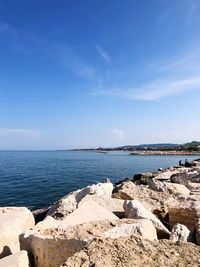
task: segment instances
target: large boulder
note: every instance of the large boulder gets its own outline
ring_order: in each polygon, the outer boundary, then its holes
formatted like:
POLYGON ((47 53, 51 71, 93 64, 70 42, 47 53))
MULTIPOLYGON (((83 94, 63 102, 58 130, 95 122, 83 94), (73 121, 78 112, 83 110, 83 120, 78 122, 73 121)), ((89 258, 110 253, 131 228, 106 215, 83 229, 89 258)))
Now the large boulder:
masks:
POLYGON ((93 201, 97 203, 99 205, 107 209, 113 213, 120 218, 123 218, 124 216, 124 210, 123 208, 124 200, 113 198, 106 196, 91 195, 87 195, 79 202, 78 206, 82 205, 85 202, 89 201, 93 201))
POLYGON ((142 173, 138 174, 135 174, 133 177, 133 181, 137 184, 143 184, 147 185, 149 181, 149 180, 153 178, 153 174, 151 173, 142 173))
POLYGON ((165 182, 166 189, 167 189, 170 194, 176 195, 180 194, 185 195, 190 195, 190 191, 187 187, 182 184, 173 183, 167 182, 165 182))
POLYGON ((186 184, 194 179, 194 177, 198 177, 198 172, 195 170, 186 170, 183 172, 181 172, 173 174, 170 178, 170 180, 173 184, 174 183, 182 184, 186 186, 188 185, 186 184))
POLYGON ((178 224, 178 223, 174 225, 171 231, 170 240, 173 242, 191 242, 192 240, 192 235, 190 231, 185 225, 181 224, 178 224))
POLYGON ((13 254, 9 256, 7 256, 2 259, 0 259, 0 266, 3 267, 30 267, 29 262, 28 256, 26 251, 20 251, 20 252, 13 254))
POLYGON ((200 200, 199 196, 194 196, 178 195, 176 200, 171 202, 168 209, 169 213, 169 223, 171 230, 176 223, 183 224, 189 229, 189 230, 193 232, 195 228, 195 219, 199 211, 200 200))
POLYGON ((19 207, 3 207, 5 208, 0 208, 0 258, 7 256, 13 253, 19 252, 20 250, 19 236, 23 231, 31 228, 34 227, 35 221, 34 223, 34 218, 32 214, 27 208, 19 207))
POLYGON ((49 210, 47 214, 47 216, 51 216, 57 219, 61 219, 65 218, 68 214, 72 213, 77 207, 79 202, 87 195, 91 195, 106 196, 111 197, 113 189, 113 184, 110 182, 106 182, 104 183, 100 183, 89 186, 86 187, 75 191, 70 193, 66 196, 62 198, 57 202, 49 208, 49 210))
POLYGON ((180 171, 180 170, 172 168, 168 169, 167 169, 163 171, 158 172, 155 176, 154 178, 157 180, 163 181, 168 180, 169 180, 172 175, 175 174, 179 173, 180 171))
POLYGON ((151 222, 147 220, 121 219, 123 220, 107 220, 76 225, 61 229, 54 228, 46 229, 47 230, 29 231, 21 236, 21 244, 22 248, 27 250, 32 258, 33 266, 38 267, 57 267, 75 253, 83 249, 87 242, 91 240, 96 237, 106 236, 110 236, 114 239, 125 235, 129 237, 136 234, 141 236, 146 239, 153 240, 157 238, 155 229, 151 222))
POLYGON ((121 184, 117 185, 113 191, 113 197, 116 198, 126 200, 132 200, 136 199, 140 201, 144 206, 145 208, 149 209, 163 221, 167 220, 165 219, 168 213, 168 203, 174 196, 169 194, 169 192, 158 192, 150 189, 143 185, 136 185, 132 182, 130 181, 126 181, 128 182, 122 182, 121 184))
POLYGON ((165 267, 178 266, 182 267, 187 266, 200 266, 200 251, 199 247, 191 243, 182 243, 178 245, 173 243, 168 240, 151 241, 143 239, 137 236, 133 236, 129 237, 115 239, 107 238, 96 238, 92 240, 87 244, 85 248, 68 259, 61 267, 84 267, 91 266, 100 267, 104 266, 115 267, 134 267, 132 266, 142 267, 146 266, 151 267, 165 267))
POLYGON ((99 205, 95 202, 91 200, 92 201, 87 201, 82 203, 74 212, 68 215, 65 219, 61 221, 58 227, 59 228, 66 228, 67 226, 71 226, 84 223, 93 221, 108 220, 114 220, 119 218, 110 211, 103 207, 99 205))
POLYGON ((151 179, 150 178, 148 184, 150 189, 160 192, 165 192, 166 190, 164 183, 163 183, 159 181, 154 178, 151 179))
POLYGON ((113 238, 117 238, 126 237, 137 234, 138 235, 139 235, 146 239, 152 240, 156 240, 157 238, 157 234, 156 229, 153 224, 150 220, 142 219, 140 220, 139 218, 139 220, 130 224, 123 224, 119 226, 117 226, 103 233, 103 236, 113 238))
POLYGON ((53 228, 57 228, 59 226, 60 222, 61 221, 57 220, 50 216, 47 216, 44 220, 39 222, 40 223, 37 223, 33 229, 37 231, 38 230, 43 230, 53 228))
POLYGON ((152 222, 156 229, 159 238, 168 238, 170 234, 170 233, 168 230, 154 214, 150 211, 145 208, 140 201, 136 200, 126 200, 124 204, 125 217, 127 218, 140 219, 148 219, 152 222))

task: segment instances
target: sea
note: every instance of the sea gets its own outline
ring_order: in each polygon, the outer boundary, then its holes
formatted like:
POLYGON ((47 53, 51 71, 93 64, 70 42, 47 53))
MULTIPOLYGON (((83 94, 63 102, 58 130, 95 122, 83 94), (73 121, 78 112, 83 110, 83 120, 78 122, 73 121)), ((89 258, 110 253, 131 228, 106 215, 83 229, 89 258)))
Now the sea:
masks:
MULTIPOLYGON (((94 183, 101 182, 103 178, 108 177, 114 183, 125 178, 132 178, 134 174, 144 172, 155 171, 159 168, 164 168, 179 164, 179 160, 185 161, 186 156, 163 156, 131 155, 127 152, 112 152, 104 153, 77 151, 0 151, 0 206, 25 206, 33 210, 50 206, 60 198, 72 191, 94 183)), ((189 161, 199 157, 197 156, 187 156, 189 161)))

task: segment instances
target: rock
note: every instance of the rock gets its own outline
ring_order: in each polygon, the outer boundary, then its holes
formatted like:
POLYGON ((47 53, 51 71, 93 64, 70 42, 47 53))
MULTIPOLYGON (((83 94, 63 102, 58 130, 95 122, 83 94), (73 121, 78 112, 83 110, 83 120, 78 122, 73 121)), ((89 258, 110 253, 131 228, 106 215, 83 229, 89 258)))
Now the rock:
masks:
POLYGON ((21 236, 21 243, 22 249, 26 249, 33 258, 33 266, 38 267, 56 267, 63 263, 70 256, 84 248, 88 241, 96 237, 100 237, 106 235, 112 235, 115 239, 114 235, 119 234, 119 229, 121 230, 120 234, 129 236, 133 234, 137 234, 142 236, 148 239, 152 239, 156 238, 155 228, 150 221, 146 220, 123 219, 121 220, 107 220, 95 222, 91 222, 68 227, 64 229, 60 229, 52 228, 47 230, 31 231, 26 232, 25 234, 21 236), (138 227, 139 231, 135 231, 134 224, 138 227), (115 229, 114 233, 110 233, 108 232, 113 229, 115 229))
POLYGON ((165 192, 166 190, 165 185, 161 182, 157 180, 154 178, 151 179, 150 178, 148 184, 150 189, 160 192, 165 192))
POLYGON ((181 194, 186 195, 190 195, 190 191, 187 187, 182 184, 173 183, 167 182, 165 182, 165 185, 169 193, 175 195, 181 194))
POLYGON ((91 195, 87 195, 80 201, 78 206, 79 206, 83 203, 91 200, 95 202, 99 205, 107 209, 113 213, 118 217, 120 218, 124 218, 124 210, 123 208, 124 200, 113 198, 106 196, 91 195))
POLYGON ((188 182, 187 187, 190 191, 200 191, 200 183, 196 183, 188 182))
POLYGON ((198 214, 195 219, 195 224, 196 238, 197 244, 200 245, 200 217, 198 214))
POLYGON ((178 223, 180 224, 184 224, 189 230, 193 232, 195 227, 195 224, 194 224, 196 216, 198 213, 200 201, 197 197, 193 196, 191 196, 179 195, 177 199, 178 200, 172 201, 169 205, 168 211, 169 213, 169 220, 170 228, 172 229, 174 225, 178 223))
POLYGON ((114 220, 119 218, 116 216, 111 212, 105 208, 97 204, 96 202, 92 201, 86 201, 88 202, 83 202, 74 212, 70 214, 62 221, 60 223, 58 227, 59 228, 66 228, 67 226, 71 226, 84 223, 93 221, 108 220, 114 220))
POLYGON ((156 229, 157 230, 158 238, 168 238, 170 234, 170 233, 167 228, 163 225, 157 217, 148 210, 137 200, 132 200, 128 201, 127 199, 124 204, 125 217, 127 218, 142 219, 148 219, 152 222, 156 229))
POLYGON ((157 239, 157 235, 156 230, 153 224, 150 220, 138 220, 138 222, 137 223, 127 224, 122 224, 121 226, 117 226, 103 233, 103 236, 113 238, 117 238, 126 237, 137 234, 138 235, 142 236, 143 238, 151 240, 155 240, 157 239))
POLYGON ((36 230, 41 230, 53 228, 57 228, 59 225, 60 221, 57 220, 50 216, 47 216, 44 220, 38 223, 37 223, 33 229, 36 230))
POLYGON ((28 256, 26 251, 20 251, 20 252, 13 254, 9 256, 7 256, 2 259, 0 259, 0 266, 3 267, 30 267, 29 262, 28 256))
POLYGON ((103 196, 109 196, 109 198, 112 194, 113 188, 113 184, 107 181, 107 182, 95 184, 95 185, 85 187, 85 188, 75 191, 69 194, 61 199, 49 208, 49 210, 47 214, 47 216, 51 216, 57 219, 61 219, 65 218, 68 214, 72 213, 77 207, 79 202, 87 195, 89 194, 103 196))
POLYGON ((191 182, 193 178, 198 175, 197 171, 194 171, 188 170, 186 171, 173 174, 170 178, 170 181, 173 183, 183 184, 183 185, 187 186, 187 184, 190 180, 191 182))
POLYGON ((191 243, 182 243, 178 245, 173 243, 168 240, 151 241, 143 239, 137 236, 130 236, 132 237, 120 238, 116 239, 106 238, 96 238, 92 240, 88 243, 84 249, 70 257, 61 267, 86 267, 91 266, 100 267, 104 266, 115 267, 134 267, 132 266, 142 267, 146 266, 151 267, 166 267, 177 266, 182 267, 189 266, 193 266, 195 267, 200 266, 200 252, 199 247, 191 243))
POLYGON ((159 217, 159 219, 163 221, 168 220, 166 217, 167 217, 168 213, 168 202, 170 202, 170 200, 174 198, 174 196, 169 194, 169 192, 158 192, 150 189, 143 185, 140 185, 136 186, 133 182, 129 181, 128 182, 124 182, 121 184, 117 185, 113 191, 113 197, 116 198, 126 200, 132 200, 136 199, 140 201, 144 206, 146 208, 151 210, 155 215, 159 217))
POLYGON ((143 184, 147 185, 150 178, 151 179, 153 178, 153 174, 151 173, 142 173, 138 174, 135 174, 133 177, 133 181, 137 183, 135 184, 143 184))
POLYGON ((158 173, 154 178, 157 180, 161 180, 161 181, 165 180, 169 180, 172 175, 175 174, 179 173, 179 170, 175 169, 171 168, 173 169, 169 169, 159 172, 158 173))
POLYGON ((19 252, 20 250, 19 236, 24 230, 32 228, 34 225, 34 218, 32 214, 27 208, 15 207, 6 207, 4 208, 0 208, 0 258, 7 256, 13 253, 19 252))
POLYGON ((178 223, 174 225, 171 231, 170 240, 173 242, 191 242, 192 240, 192 236, 189 229, 184 225, 182 224, 178 224, 178 223))
POLYGON ((32 212, 33 215, 35 220, 35 223, 37 223, 43 220, 44 220, 45 216, 46 217, 48 210, 48 208, 41 208, 43 209, 39 209, 32 212))

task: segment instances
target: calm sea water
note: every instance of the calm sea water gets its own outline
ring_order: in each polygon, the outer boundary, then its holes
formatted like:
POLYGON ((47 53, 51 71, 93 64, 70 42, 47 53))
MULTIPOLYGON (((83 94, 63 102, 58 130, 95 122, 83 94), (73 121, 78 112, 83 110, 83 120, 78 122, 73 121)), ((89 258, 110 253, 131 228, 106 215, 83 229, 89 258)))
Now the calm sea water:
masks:
MULTIPOLYGON (((81 188, 87 185, 101 181, 103 177, 109 177, 114 182, 124 178, 131 178, 136 173, 154 171, 161 167, 168 167, 178 163, 180 159, 184 160, 186 156, 130 156, 129 153, 119 152, 110 152, 106 154, 91 152, 46 151, 0 151, 0 206, 27 206, 33 210, 39 208, 46 207, 71 191, 81 188)), ((188 161, 198 156, 187 156, 188 161)))

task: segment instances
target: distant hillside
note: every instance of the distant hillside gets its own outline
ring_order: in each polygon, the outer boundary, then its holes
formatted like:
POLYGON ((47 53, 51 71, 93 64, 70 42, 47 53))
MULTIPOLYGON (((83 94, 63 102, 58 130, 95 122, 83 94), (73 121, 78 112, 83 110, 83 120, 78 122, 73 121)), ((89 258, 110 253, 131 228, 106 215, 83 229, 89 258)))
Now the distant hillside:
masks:
POLYGON ((153 144, 146 144, 132 145, 128 145, 111 148, 100 147, 95 150, 102 151, 159 151, 189 151, 187 152, 194 151, 200 151, 200 142, 196 141, 192 141, 184 144, 163 143, 153 144))
POLYGON ((187 143, 183 146, 188 147, 195 147, 200 146, 200 142, 198 141, 194 141, 187 143))

